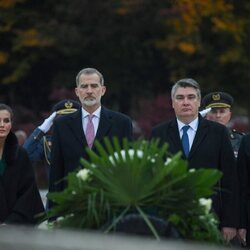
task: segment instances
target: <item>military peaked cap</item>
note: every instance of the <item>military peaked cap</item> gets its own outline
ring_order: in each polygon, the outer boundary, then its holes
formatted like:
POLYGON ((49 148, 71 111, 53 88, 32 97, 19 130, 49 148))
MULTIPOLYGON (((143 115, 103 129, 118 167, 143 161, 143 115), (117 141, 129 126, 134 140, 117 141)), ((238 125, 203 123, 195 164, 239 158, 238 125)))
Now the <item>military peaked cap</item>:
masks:
POLYGON ((234 100, 232 96, 229 94, 225 92, 214 92, 207 94, 202 100, 202 102, 205 108, 210 108, 208 107, 215 108, 231 108, 232 105, 234 100))
POLYGON ((72 113, 79 109, 81 106, 82 105, 78 102, 70 99, 66 99, 64 100, 63 100, 55 104, 52 109, 53 113, 55 110, 59 115, 72 113))

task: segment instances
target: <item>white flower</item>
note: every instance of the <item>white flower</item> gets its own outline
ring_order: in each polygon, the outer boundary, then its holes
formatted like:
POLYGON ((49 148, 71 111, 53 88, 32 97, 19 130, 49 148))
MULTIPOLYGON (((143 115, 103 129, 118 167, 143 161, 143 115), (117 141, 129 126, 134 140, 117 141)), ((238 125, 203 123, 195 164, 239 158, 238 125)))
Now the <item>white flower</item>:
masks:
POLYGON ((72 214, 68 214, 64 217, 67 219, 68 218, 74 217, 74 213, 70 213, 72 214))
POLYGON ((169 164, 172 160, 171 158, 167 157, 167 158, 164 164, 165 166, 169 164))
POLYGON ((193 168, 188 170, 190 171, 188 172, 193 172, 197 171, 193 168))
POLYGON ((56 221, 59 222, 65 219, 64 218, 64 217, 61 216, 57 218, 56 221))
POLYGON ((84 181, 86 181, 88 179, 90 171, 87 169, 83 169, 81 170, 77 173, 77 177, 84 181))
POLYGON ((76 195, 76 191, 72 191, 72 195, 76 195))
POLYGON ((210 199, 200 198, 199 201, 200 205, 204 207, 205 208, 205 212, 208 213, 209 213, 210 210, 212 205, 212 200, 210 199))
POLYGON ((154 163, 156 162, 155 158, 150 158, 150 160, 153 164, 154 163))
POLYGON ((217 222, 216 219, 212 217, 211 219, 210 217, 210 222, 214 224, 218 223, 217 222))

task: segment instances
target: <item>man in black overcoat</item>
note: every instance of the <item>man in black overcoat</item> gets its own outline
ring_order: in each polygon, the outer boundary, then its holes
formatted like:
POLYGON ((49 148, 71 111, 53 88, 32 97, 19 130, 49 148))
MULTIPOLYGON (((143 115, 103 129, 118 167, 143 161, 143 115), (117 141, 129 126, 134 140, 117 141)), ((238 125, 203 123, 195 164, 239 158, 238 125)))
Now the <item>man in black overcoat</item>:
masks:
POLYGON ((180 151, 183 151, 183 158, 187 160, 189 164, 189 168, 214 168, 222 171, 223 176, 218 185, 219 190, 213 198, 213 208, 217 215, 220 221, 220 225, 224 238, 228 241, 236 236, 236 228, 238 225, 238 202, 237 198, 238 187, 234 154, 230 142, 228 133, 226 127, 220 124, 206 120, 199 115, 199 111, 201 96, 199 84, 194 79, 181 79, 173 87, 171 92, 172 104, 175 112, 176 118, 170 121, 159 125, 153 128, 152 133, 152 138, 159 138, 162 143, 168 143, 170 153, 174 154, 180 151), (184 127, 188 126, 187 133, 188 139, 184 140, 184 127))
POLYGON ((247 247, 250 248, 250 134, 247 134, 243 136, 240 146, 239 151, 237 162, 237 168, 239 176, 240 188, 240 224, 238 232, 240 238, 243 243, 246 241, 247 247))
MULTIPOLYGON (((75 170, 80 166, 79 161, 81 157, 87 158, 86 147, 92 148, 95 151, 94 140, 102 141, 104 137, 112 138, 117 136, 120 141, 124 138, 132 139, 132 122, 129 117, 121 113, 113 111, 101 106, 101 98, 105 93, 106 89, 103 77, 101 73, 95 69, 91 68, 85 68, 79 72, 76 78, 76 86, 75 91, 82 105, 80 109, 74 113, 61 117, 54 121, 52 139, 51 165, 49 183, 49 192, 62 191, 65 187, 65 182, 60 181, 70 172, 75 170)), ((51 207, 52 203, 49 203, 49 207, 51 207)))

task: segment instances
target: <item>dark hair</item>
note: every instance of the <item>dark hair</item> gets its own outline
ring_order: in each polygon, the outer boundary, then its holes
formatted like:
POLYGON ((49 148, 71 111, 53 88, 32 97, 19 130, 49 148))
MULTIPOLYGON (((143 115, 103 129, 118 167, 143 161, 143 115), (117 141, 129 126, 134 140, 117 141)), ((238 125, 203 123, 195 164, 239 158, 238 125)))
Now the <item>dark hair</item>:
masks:
POLYGON ((76 83, 77 87, 79 84, 79 80, 81 75, 88 75, 97 74, 99 76, 100 80, 100 84, 103 85, 104 85, 104 78, 103 76, 97 69, 93 68, 85 68, 83 69, 77 74, 76 79, 76 83))
MULTIPOLYGON (((5 156, 5 160, 7 164, 7 165, 12 164, 13 161, 15 160, 17 147, 18 143, 17 142, 17 138, 14 133, 13 134, 11 130, 10 132, 7 136, 5 143, 4 152, 5 156)), ((5 110, 9 112, 10 113, 11 121, 13 120, 13 113, 12 109, 8 105, 1 103, 0 104, 0 111, 3 110, 5 110)))
POLYGON ((11 116, 11 120, 13 120, 13 115, 14 117, 13 110, 9 107, 11 106, 5 105, 7 104, 0 103, 0 110, 7 110, 9 112, 11 116))
POLYGON ((173 99, 176 92, 179 87, 185 87, 183 88, 189 87, 193 88, 197 91, 197 95, 200 100, 201 98, 201 93, 199 84, 193 79, 189 78, 185 78, 183 79, 182 79, 176 82, 173 86, 171 92, 171 98, 173 99))

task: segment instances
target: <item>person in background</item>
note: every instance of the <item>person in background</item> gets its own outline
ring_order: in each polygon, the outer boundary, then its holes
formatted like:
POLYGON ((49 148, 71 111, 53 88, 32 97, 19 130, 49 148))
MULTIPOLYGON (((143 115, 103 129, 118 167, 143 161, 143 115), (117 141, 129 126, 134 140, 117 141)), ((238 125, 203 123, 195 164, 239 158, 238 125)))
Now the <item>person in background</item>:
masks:
MULTIPOLYGON (((52 126, 54 121, 57 117, 72 113, 78 110, 81 106, 79 102, 73 100, 67 99, 65 99, 55 104, 52 109, 52 113, 49 117, 45 119, 43 123, 34 130, 30 135, 25 142, 23 146, 26 150, 32 162, 35 162, 44 160, 46 161, 46 165, 49 166, 50 165, 51 151, 51 134, 48 133, 50 130, 52 126)), ((47 170, 48 172, 48 167, 47 170)))
POLYGON ((250 247, 250 134, 246 134, 242 138, 238 154, 237 162, 237 166, 239 178, 240 188, 240 223, 238 231, 238 236, 244 246, 245 244, 249 249, 250 247))
MULTIPOLYGON (((229 127, 229 123, 232 115, 232 111, 231 111, 234 100, 232 96, 228 93, 224 92, 212 92, 203 97, 202 101, 205 108, 211 108, 211 110, 206 116, 207 119, 217 122, 227 127, 230 137, 231 145, 232 145, 235 157, 237 158, 242 138, 243 138, 244 134, 229 127)), ((237 231, 238 239, 242 245, 246 245, 246 224, 241 217, 239 228, 237 231)), ((246 170, 241 171, 241 169, 244 169, 244 164, 240 163, 240 167, 238 162, 237 168, 239 179, 240 177, 239 184, 239 188, 242 188, 243 181, 242 181, 242 174, 246 170)), ((242 162, 242 158, 247 156, 242 151, 240 162, 242 162)), ((231 244, 237 245, 236 241, 231 244)), ((242 201, 240 201, 240 206, 242 206, 242 201)), ((243 214, 242 210, 240 213, 243 214)), ((243 188, 245 188, 244 186, 243 184, 243 188)), ((246 178, 247 176, 243 177, 246 178)), ((242 192, 245 193, 245 191, 242 192)))
POLYGON ((201 94, 199 85, 194 79, 182 79, 174 84, 171 91, 172 105, 175 112, 176 118, 172 120, 159 125, 153 128, 151 138, 159 138, 161 143, 169 143, 169 153, 174 154, 180 151, 183 153, 183 159, 187 160, 190 168, 198 169, 201 168, 214 168, 220 170, 223 174, 222 178, 217 185, 218 189, 217 193, 213 197, 213 208, 219 219, 222 233, 225 240, 229 241, 236 236, 236 229, 238 225, 238 206, 237 197, 238 193, 236 191, 238 187, 234 154, 230 142, 227 130, 223 125, 204 119, 198 112, 201 101, 201 94))
POLYGON ((226 126, 229 132, 230 138, 231 143, 233 148, 235 157, 237 158, 238 152, 240 145, 241 140, 244 134, 240 132, 230 128, 228 125, 232 115, 232 113, 231 109, 234 101, 233 97, 229 94, 225 92, 212 92, 203 97, 202 102, 205 108, 211 108, 211 111, 207 113, 206 118, 206 119, 217 122, 221 124, 226 126))
POLYGON ((206 117, 207 113, 209 113, 211 110, 211 108, 206 108, 206 109, 199 111, 199 112, 202 117, 206 117))
MULTIPOLYGON (((72 114, 59 118, 54 122, 52 140, 51 167, 49 185, 49 192, 59 192, 63 190, 66 184, 67 183, 60 181, 66 176, 72 171, 73 171, 80 167, 79 161, 81 157, 88 158, 85 148, 88 147, 95 150, 94 140, 98 140, 102 144, 105 137, 112 139, 113 137, 117 137, 121 143, 123 137, 132 140, 132 120, 127 116, 121 113, 110 110, 101 105, 101 99, 106 91, 103 75, 97 70, 93 68, 84 68, 76 75, 76 86, 75 91, 82 105, 82 108, 72 114)), ((49 207, 51 207, 53 203, 49 203, 49 207)))
POLYGON ((15 134, 17 138, 18 142, 19 145, 22 146, 27 138, 27 135, 25 131, 21 130, 17 130, 16 132, 15 130, 15 134))
POLYGON ((44 212, 43 204, 37 187, 33 169, 27 153, 23 148, 19 146, 15 134, 11 131, 12 127, 13 115, 12 109, 8 106, 1 103, 0 106, 0 224, 34 224, 38 223, 38 215, 44 212))

